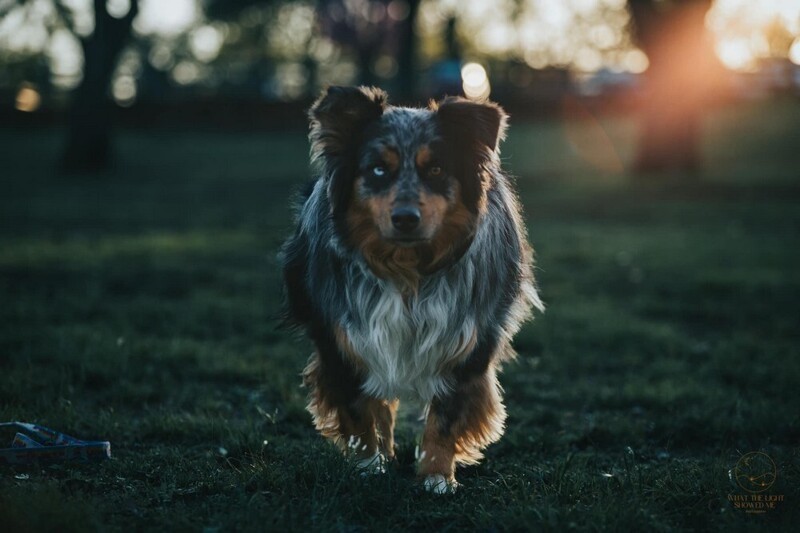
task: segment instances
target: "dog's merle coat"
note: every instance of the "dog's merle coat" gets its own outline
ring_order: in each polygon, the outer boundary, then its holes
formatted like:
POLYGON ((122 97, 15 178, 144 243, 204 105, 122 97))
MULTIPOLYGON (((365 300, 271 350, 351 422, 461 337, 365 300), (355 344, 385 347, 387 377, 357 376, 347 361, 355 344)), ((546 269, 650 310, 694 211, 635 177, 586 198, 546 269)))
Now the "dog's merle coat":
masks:
POLYGON ((321 174, 302 200, 296 233, 284 244, 282 255, 290 321, 306 328, 317 348, 303 376, 310 389, 309 409, 320 432, 343 445, 358 440, 358 456, 371 457, 380 449, 388 458, 393 456, 392 433, 398 398, 419 398, 429 406, 419 469, 421 474, 454 482, 454 462, 471 463, 479 459, 481 449, 501 436, 505 414, 496 377, 497 363, 514 355, 509 342, 533 307, 543 308, 533 282, 532 259, 515 196, 507 177, 501 172, 497 148, 505 127, 505 115, 498 106, 449 98, 427 110, 387 106, 385 94, 377 89, 332 87, 310 109, 312 154, 321 174), (398 224, 396 213, 418 212, 418 225, 411 230, 398 224))

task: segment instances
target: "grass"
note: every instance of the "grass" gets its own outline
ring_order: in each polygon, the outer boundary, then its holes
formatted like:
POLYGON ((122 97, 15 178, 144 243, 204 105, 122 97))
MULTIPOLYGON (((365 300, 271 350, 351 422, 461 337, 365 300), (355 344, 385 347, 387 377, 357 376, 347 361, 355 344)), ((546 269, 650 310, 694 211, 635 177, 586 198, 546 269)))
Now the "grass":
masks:
POLYGON ((0 420, 34 421, 79 437, 111 440, 113 459, 103 464, 0 468, 0 523, 8 530, 373 530, 446 529, 788 530, 800 517, 800 368, 798 211, 800 116, 795 103, 744 106, 715 114, 707 123, 704 149, 709 168, 701 184, 668 179, 634 183, 590 152, 593 145, 615 150, 622 162, 630 158, 632 125, 622 118, 586 124, 552 123, 513 126, 503 155, 518 178, 548 311, 522 330, 515 342, 521 357, 503 373, 509 416, 507 433, 479 466, 459 469, 462 491, 440 499, 421 492, 413 476, 414 426, 404 422, 399 429, 399 459, 386 476, 363 478, 312 430, 298 375, 311 349, 307 340, 274 329, 281 292, 275 253, 290 226, 289 196, 306 174, 306 146, 301 132, 282 135, 123 133, 119 140, 119 168, 108 176, 64 178, 52 172, 59 139, 57 132, 0 132, 4 152, 0 225, 0 420), (778 480, 769 492, 786 497, 776 511, 750 516, 730 506, 727 495, 740 493, 727 476, 742 453, 758 450, 767 452, 777 464, 778 480))

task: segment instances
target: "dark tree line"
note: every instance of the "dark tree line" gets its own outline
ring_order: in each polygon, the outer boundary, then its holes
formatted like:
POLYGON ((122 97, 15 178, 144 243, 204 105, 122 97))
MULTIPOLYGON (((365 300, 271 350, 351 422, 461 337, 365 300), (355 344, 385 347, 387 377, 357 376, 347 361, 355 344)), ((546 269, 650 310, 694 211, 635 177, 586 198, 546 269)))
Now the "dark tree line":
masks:
MULTIPOLYGON (((84 69, 82 81, 74 92, 68 116, 66 141, 62 159, 63 169, 68 172, 92 172, 109 168, 112 156, 112 108, 109 96, 109 89, 119 56, 131 37, 132 22, 138 13, 138 0, 132 0, 129 12, 119 19, 109 15, 105 0, 94 0, 95 28, 91 36, 81 39, 84 56, 84 69)), ((398 100, 407 101, 413 99, 417 76, 415 26, 420 0, 407 0, 407 15, 390 29, 395 35, 395 48, 398 66, 398 100)), ((355 31, 353 43, 361 61, 360 67, 361 83, 372 84, 377 82, 370 75, 384 35, 377 33, 368 38, 355 31)), ((274 4, 277 0, 207 0, 205 7, 207 16, 216 19, 233 19, 247 7, 274 4)), ((55 5, 69 28, 70 11, 60 1, 56 0, 55 5)), ((319 0, 319 12, 324 13, 328 4, 336 0, 319 0)), ((381 2, 385 7, 389 2, 381 2)))
MULTIPOLYGON (((642 173, 667 170, 678 170, 688 174, 698 170, 700 163, 699 146, 700 118, 713 93, 714 78, 723 70, 716 59, 704 26, 705 16, 710 6, 711 0, 629 0, 635 41, 648 57, 651 65, 644 76, 647 96, 642 110, 639 150, 635 169, 642 173)), ((132 23, 139 10, 139 0, 131 0, 129 12, 118 19, 109 14, 105 0, 93 0, 95 27, 91 35, 80 39, 84 55, 84 69, 82 81, 74 91, 68 116, 67 132, 62 161, 64 170, 71 172, 96 171, 107 168, 111 160, 112 105, 109 96, 109 89, 119 56, 131 38, 132 23)), ((372 72, 379 54, 392 53, 397 63, 394 96, 400 102, 413 101, 418 83, 416 22, 421 0, 407 0, 405 18, 391 21, 386 19, 379 28, 372 28, 355 14, 335 20, 328 16, 332 7, 346 9, 343 0, 318 0, 317 7, 320 29, 330 38, 353 48, 359 61, 360 83, 378 84, 372 72)), ((275 4, 282 0, 205 0, 205 13, 210 19, 227 20, 234 19, 247 8, 275 4)), ((70 9, 60 0, 52 1, 66 28, 73 29, 70 9)), ((389 0, 372 0, 372 5, 388 9, 389 0)))

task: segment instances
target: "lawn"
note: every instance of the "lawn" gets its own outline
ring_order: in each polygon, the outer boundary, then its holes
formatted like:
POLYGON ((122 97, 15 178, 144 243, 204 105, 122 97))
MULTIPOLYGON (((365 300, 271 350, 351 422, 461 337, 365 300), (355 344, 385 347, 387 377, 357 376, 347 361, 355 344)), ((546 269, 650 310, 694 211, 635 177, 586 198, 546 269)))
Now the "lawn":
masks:
MULTIPOLYGON (((679 175, 636 181, 614 169, 631 158, 633 123, 616 117, 583 124, 514 124, 502 155, 516 175, 538 261, 538 276, 547 312, 522 329, 515 342, 520 355, 502 374, 509 414, 507 433, 479 466, 459 469, 460 490, 453 496, 437 497, 421 492, 414 478, 415 426, 407 415, 399 427, 399 457, 384 476, 363 478, 313 431, 298 376, 311 349, 308 340, 275 328, 281 295, 276 252, 291 225, 290 195, 307 177, 304 133, 260 134, 121 132, 117 170, 104 176, 58 176, 53 170, 60 140, 57 131, 0 132, 0 419, 36 422, 81 438, 110 440, 113 458, 102 464, 0 467, 0 522, 5 530, 405 530, 609 529, 650 531, 788 529, 800 520, 800 246, 800 105, 786 102, 717 112, 707 121, 704 150, 709 169, 698 182, 679 175), (728 477, 741 455, 753 451, 765 452, 776 462, 777 480, 766 494, 784 496, 774 511, 749 515, 729 502, 729 495, 745 494, 728 477)), ((9 445, 14 433, 0 433, 0 448, 9 445)))

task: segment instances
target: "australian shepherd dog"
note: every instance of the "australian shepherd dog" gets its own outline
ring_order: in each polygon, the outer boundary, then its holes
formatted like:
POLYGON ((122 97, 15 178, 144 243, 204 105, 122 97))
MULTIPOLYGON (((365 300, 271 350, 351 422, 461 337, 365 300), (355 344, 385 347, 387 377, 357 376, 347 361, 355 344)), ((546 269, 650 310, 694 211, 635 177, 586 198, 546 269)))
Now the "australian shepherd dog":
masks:
POLYGON ((424 428, 417 458, 417 471, 425 488, 437 494, 455 489, 455 464, 474 464, 482 457, 481 450, 501 437, 506 416, 497 375, 499 364, 515 356, 509 342, 533 308, 543 309, 533 279, 532 258, 513 185, 500 168, 498 145, 504 134, 507 116, 498 105, 450 97, 423 109, 390 106, 383 91, 373 88, 330 87, 310 109, 311 156, 320 174, 300 203, 296 230, 283 246, 281 257, 287 296, 287 320, 307 331, 316 348, 302 376, 309 391, 308 407, 317 430, 351 454, 363 469, 382 473, 384 461, 393 459, 395 418, 400 399, 418 399, 425 407, 424 428))

